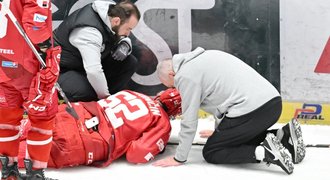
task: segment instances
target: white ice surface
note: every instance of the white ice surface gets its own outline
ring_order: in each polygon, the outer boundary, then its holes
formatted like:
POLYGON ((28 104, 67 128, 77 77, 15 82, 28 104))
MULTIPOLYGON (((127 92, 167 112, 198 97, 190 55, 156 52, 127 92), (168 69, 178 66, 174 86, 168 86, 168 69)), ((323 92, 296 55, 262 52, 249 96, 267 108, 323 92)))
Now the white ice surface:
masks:
MULTIPOLYGON (((330 180, 330 148, 307 148, 306 157, 302 163, 296 165, 293 174, 288 175, 279 167, 275 165, 268 166, 264 163, 256 164, 222 165, 215 165, 206 163, 202 156, 202 146, 194 145, 190 152, 188 162, 182 166, 162 168, 152 166, 153 161, 146 164, 130 164, 123 158, 117 160, 105 168, 83 167, 85 166, 71 168, 57 169, 47 169, 46 175, 53 178, 57 178, 61 180, 74 180, 78 179, 85 180, 97 180, 101 179, 118 180, 134 179, 141 180, 181 180, 220 179, 225 180, 246 179, 284 180, 288 179, 293 180, 298 180, 302 179, 309 180, 330 180)), ((330 126, 302 125, 303 136, 306 144, 330 144, 330 126)), ((177 134, 179 130, 179 120, 171 121, 173 128, 170 141, 177 142, 177 134)), ((156 157, 156 160, 174 154, 176 145, 169 145, 164 153, 156 157)), ((214 124, 212 120, 201 120, 199 124, 199 130, 209 128, 213 128, 214 124)), ((206 141, 196 136, 195 142, 203 142, 206 141)), ((275 128, 283 126, 283 124, 275 124, 275 128)))

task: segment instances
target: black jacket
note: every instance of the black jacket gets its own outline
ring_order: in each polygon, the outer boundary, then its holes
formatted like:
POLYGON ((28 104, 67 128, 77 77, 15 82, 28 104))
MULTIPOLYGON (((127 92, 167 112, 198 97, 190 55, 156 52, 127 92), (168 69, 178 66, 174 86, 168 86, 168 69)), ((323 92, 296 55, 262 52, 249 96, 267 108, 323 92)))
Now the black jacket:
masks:
POLYGON ((62 22, 58 28, 54 30, 54 38, 56 43, 62 47, 61 59, 60 63, 61 73, 69 70, 73 70, 83 72, 85 72, 83 65, 82 58, 78 49, 73 46, 69 41, 69 37, 71 32, 76 28, 83 27, 93 27, 99 30, 102 35, 103 41, 102 43, 105 47, 104 51, 101 54, 101 60, 102 66, 106 59, 107 59, 111 56, 111 52, 115 47, 116 44, 119 39, 116 35, 112 33, 96 12, 92 9, 92 4, 89 4, 84 7, 75 11, 62 22))

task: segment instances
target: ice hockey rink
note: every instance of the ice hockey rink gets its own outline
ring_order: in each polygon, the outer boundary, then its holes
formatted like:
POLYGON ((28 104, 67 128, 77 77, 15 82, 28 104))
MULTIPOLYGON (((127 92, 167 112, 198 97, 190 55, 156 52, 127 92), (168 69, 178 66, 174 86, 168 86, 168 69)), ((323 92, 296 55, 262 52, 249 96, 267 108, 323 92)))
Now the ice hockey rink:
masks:
MULTIPOLYGON (((124 157, 115 161, 106 168, 99 168, 82 166, 78 167, 59 169, 47 169, 46 175, 53 178, 57 178, 61 180, 70 180, 79 179, 83 180, 114 179, 120 179, 163 180, 176 180, 209 179, 250 179, 283 180, 288 179, 297 180, 301 179, 330 180, 330 148, 314 148, 310 147, 306 149, 306 157, 301 163, 295 165, 294 171, 291 175, 287 175, 279 166, 273 165, 268 166, 264 163, 256 164, 222 165, 207 164, 202 157, 202 146, 198 145, 193 145, 189 155, 188 162, 181 166, 164 168, 160 167, 155 167, 151 164, 156 160, 171 155, 175 154, 176 145, 168 145, 165 152, 155 158, 155 160, 146 164, 131 164, 126 161, 124 157)), ((329 144, 330 140, 330 126, 310 125, 302 125, 302 128, 305 144, 329 144)), ((174 143, 177 142, 177 135, 179 131, 179 120, 175 120, 171 122, 173 128, 171 134, 170 142, 174 143)), ((204 119, 199 122, 198 130, 213 128, 214 124, 211 119, 204 119)), ((200 138, 196 135, 194 143, 202 143, 206 140, 200 138)), ((273 128, 281 127, 284 124, 275 124, 273 128)))

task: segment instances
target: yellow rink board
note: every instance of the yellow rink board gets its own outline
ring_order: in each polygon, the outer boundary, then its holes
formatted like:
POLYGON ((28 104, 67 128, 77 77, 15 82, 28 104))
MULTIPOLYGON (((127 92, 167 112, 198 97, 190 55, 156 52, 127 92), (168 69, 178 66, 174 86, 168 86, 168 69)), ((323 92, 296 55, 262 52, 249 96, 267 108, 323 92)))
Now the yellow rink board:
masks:
POLYGON ((281 116, 279 122, 287 122, 294 117, 298 119, 301 124, 311 124, 326 125, 330 125, 330 104, 314 103, 307 103, 287 102, 283 102, 283 108, 281 116))
MULTIPOLYGON (((283 106, 282 113, 278 122, 281 123, 285 123, 289 122, 292 118, 296 117, 302 125, 303 124, 324 125, 330 125, 330 104, 320 103, 308 103, 293 102, 283 101, 283 106)), ((199 114, 199 118, 205 118, 211 115, 200 109, 199 114)), ((60 101, 61 104, 64 101, 60 101)), ((182 117, 178 117, 179 119, 182 117)))
MULTIPOLYGON (((289 122, 292 118, 297 118, 301 124, 325 125, 330 125, 330 104, 307 103, 291 102, 284 101, 283 106, 282 113, 278 122, 281 123, 285 123, 289 122)), ((204 111, 200 110, 199 112, 199 116, 200 118, 204 118, 210 115, 204 111)))

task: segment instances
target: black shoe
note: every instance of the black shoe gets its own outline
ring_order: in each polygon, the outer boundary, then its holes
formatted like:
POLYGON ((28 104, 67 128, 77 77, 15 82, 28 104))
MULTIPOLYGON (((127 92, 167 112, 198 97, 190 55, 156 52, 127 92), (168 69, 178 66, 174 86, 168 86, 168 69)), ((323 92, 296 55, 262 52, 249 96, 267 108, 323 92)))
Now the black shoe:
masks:
POLYGON ((295 164, 299 163, 304 159, 306 151, 305 146, 303 140, 301 128, 299 123, 296 119, 292 119, 290 122, 283 127, 277 131, 277 136, 283 145, 285 147, 288 149, 292 156, 293 162, 295 164))
POLYGON ((265 157, 263 161, 266 162, 268 163, 266 164, 271 164, 269 163, 275 164, 281 167, 287 174, 291 174, 293 172, 294 166, 291 156, 288 150, 283 146, 275 135, 271 133, 268 133, 262 145, 265 149, 265 157))
POLYGON ((55 179, 45 177, 44 173, 44 169, 32 170, 32 161, 28 159, 24 159, 24 162, 26 170, 26 179, 24 180, 57 180, 55 179))
POLYGON ((1 172, 1 180, 22 180, 22 176, 19 172, 17 165, 17 161, 16 163, 15 161, 13 165, 8 166, 9 158, 5 156, 0 156, 1 166, 2 167, 1 172))

